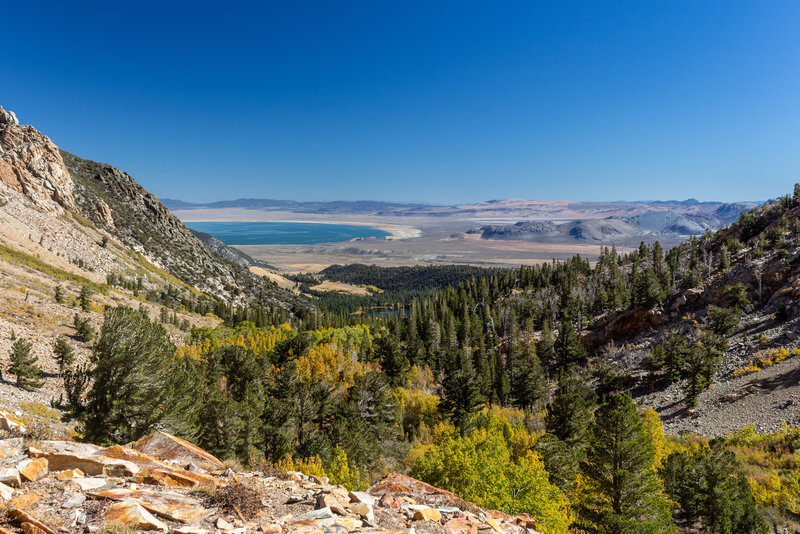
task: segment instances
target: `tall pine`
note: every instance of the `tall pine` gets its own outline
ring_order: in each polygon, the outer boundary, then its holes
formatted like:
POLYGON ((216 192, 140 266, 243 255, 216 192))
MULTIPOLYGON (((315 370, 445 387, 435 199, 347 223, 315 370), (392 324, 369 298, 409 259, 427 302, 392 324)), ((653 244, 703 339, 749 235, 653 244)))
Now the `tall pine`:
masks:
POLYGON ((579 528, 591 533, 616 534, 637 534, 678 533, 671 520, 669 502, 663 494, 660 482, 653 466, 655 453, 651 438, 644 429, 641 418, 631 397, 627 394, 618 394, 613 396, 597 410, 591 429, 586 457, 580 468, 585 481, 585 497, 578 507, 579 528))

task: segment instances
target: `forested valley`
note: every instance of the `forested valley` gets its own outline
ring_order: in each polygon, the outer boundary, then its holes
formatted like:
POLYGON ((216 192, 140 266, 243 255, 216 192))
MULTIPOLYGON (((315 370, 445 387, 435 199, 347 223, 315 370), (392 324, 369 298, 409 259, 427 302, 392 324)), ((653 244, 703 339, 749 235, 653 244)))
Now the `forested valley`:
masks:
POLYGON ((225 323, 215 328, 193 327, 183 345, 173 345, 161 324, 132 308, 108 308, 88 365, 63 369, 65 395, 58 404, 78 425, 82 438, 93 443, 127 443, 160 428, 195 442, 212 453, 258 469, 277 468, 325 475, 351 489, 360 489, 391 470, 405 472, 477 504, 511 513, 529 513, 544 532, 668 532, 763 533, 797 527, 800 516, 800 470, 794 451, 800 446, 800 431, 788 426, 766 435, 749 428, 712 440, 699 435, 666 436, 658 412, 635 403, 637 393, 679 384, 687 414, 713 381, 743 315, 765 309, 776 323, 791 325, 797 311, 790 284, 800 270, 800 186, 791 194, 744 214, 730 228, 697 236, 666 252, 657 242, 624 254, 606 246, 595 263, 580 257, 517 269, 336 267, 323 276, 377 288, 369 298, 336 294, 290 312, 261 306, 235 307, 218 303, 213 310, 225 323), (646 333, 651 341, 648 355, 632 366, 620 365, 617 355, 627 339, 646 333), (377 306, 394 313, 370 313, 377 306))

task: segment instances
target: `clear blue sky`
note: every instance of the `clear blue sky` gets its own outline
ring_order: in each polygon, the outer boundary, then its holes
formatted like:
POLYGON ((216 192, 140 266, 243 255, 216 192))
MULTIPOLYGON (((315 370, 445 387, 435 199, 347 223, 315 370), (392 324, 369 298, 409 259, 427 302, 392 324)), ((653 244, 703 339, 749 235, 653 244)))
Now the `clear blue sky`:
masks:
POLYGON ((5 2, 2 9, 3 57, 0 61, 0 104, 43 131, 65 150, 121 167, 159 196, 201 201, 250 197, 307 200, 366 199, 453 203, 505 198, 597 200, 678 199, 725 200, 764 199, 787 193, 800 178, 800 3, 796 1, 483 1, 349 1, 299 2, 5 2))

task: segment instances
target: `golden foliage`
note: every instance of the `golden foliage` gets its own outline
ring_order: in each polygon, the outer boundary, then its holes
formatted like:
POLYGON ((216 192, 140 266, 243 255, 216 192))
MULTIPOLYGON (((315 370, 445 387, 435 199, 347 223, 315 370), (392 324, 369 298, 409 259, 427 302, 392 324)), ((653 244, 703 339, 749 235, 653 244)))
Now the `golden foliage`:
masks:
POLYGON ((354 351, 344 349, 336 343, 325 343, 310 348, 307 352, 296 359, 298 376, 309 382, 328 381, 336 384, 344 389, 349 389, 353 384, 356 376, 365 374, 365 365, 358 361, 357 355, 354 351))

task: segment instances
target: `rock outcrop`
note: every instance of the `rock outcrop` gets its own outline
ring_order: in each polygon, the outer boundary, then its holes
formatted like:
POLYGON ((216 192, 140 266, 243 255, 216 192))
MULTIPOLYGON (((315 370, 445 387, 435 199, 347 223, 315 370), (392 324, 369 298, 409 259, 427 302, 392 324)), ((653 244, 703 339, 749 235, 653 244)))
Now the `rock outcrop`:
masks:
MULTIPOLYGON (((20 125, 15 114, 0 107, 0 208, 16 219, 13 238, 38 235, 39 244, 68 258, 76 265, 91 267, 90 271, 106 274, 129 270, 164 271, 197 291, 181 288, 185 294, 201 292, 230 304, 249 305, 257 302, 264 308, 297 310, 309 307, 289 292, 276 287, 250 272, 247 267, 256 262, 223 246, 221 250, 214 250, 201 241, 153 195, 128 174, 109 165, 85 160, 60 150, 50 139, 30 125, 20 125), (87 257, 85 237, 89 234, 104 247, 111 238, 112 246, 103 251, 104 260, 100 262, 87 257), (72 215, 66 217, 54 217, 67 211, 72 215), (74 226, 79 233, 71 232, 69 226, 74 226), (113 247, 115 240, 122 247, 113 247), (31 217, 20 217, 23 212, 31 217), (58 225, 63 231, 53 230, 58 225)), ((0 228, 0 242, 9 235, 0 228)), ((169 279, 171 286, 177 281, 169 279)))
POLYGON ((25 449, 20 438, 0 440, 0 469, 18 475, 12 485, 0 484, 0 497, 7 513, 0 521, 0 534, 42 532, 95 532, 114 529, 183 534, 240 534, 253 533, 286 534, 359 533, 368 534, 413 534, 416 530, 430 534, 536 534, 535 520, 527 516, 512 517, 497 511, 484 510, 458 499, 454 494, 401 474, 392 473, 364 493, 329 484, 329 480, 296 472, 238 473, 224 467, 221 461, 194 445, 159 431, 129 446, 104 447, 63 441, 46 441, 25 449), (202 461, 211 471, 198 467, 195 462, 202 461))
POLYGON ((48 211, 75 210, 77 206, 73 193, 73 182, 56 145, 47 137, 30 125, 20 125, 14 113, 7 111, 0 107, 0 183, 14 191, 23 194, 41 209, 48 211))

